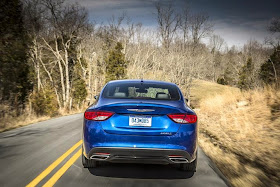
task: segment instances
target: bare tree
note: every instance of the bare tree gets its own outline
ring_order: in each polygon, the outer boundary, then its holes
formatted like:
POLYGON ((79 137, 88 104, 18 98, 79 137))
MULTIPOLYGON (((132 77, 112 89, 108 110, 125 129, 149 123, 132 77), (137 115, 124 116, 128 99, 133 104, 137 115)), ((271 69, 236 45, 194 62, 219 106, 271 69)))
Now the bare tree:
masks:
POLYGON ((180 28, 182 31, 182 35, 183 49, 187 48, 186 47, 186 44, 189 38, 190 21, 190 12, 188 7, 185 7, 182 12, 180 22, 180 28))
POLYGON ((280 18, 273 18, 271 21, 269 28, 269 32, 270 31, 274 33, 278 33, 276 32, 280 33, 280 18))
POLYGON ((129 20, 129 17, 127 17, 125 12, 122 13, 122 14, 118 16, 112 15, 105 24, 103 22, 101 25, 98 29, 97 32, 98 37, 102 38, 105 43, 104 43, 106 50, 108 50, 114 46, 118 41, 122 41, 125 40, 125 36, 127 33, 124 27, 123 26, 124 22, 126 19, 129 20))
POLYGON ((268 27, 268 31, 270 31, 272 35, 268 37, 265 38, 265 43, 275 48, 278 48, 276 47, 280 46, 280 18, 273 18, 270 22, 269 26, 268 27))
MULTIPOLYGON (((270 29, 268 30, 274 34, 278 34, 275 39, 275 42, 273 42, 272 39, 270 43, 274 46, 274 47, 277 51, 277 49, 280 45, 280 18, 273 18, 271 21, 269 28, 270 29)), ((274 76, 277 83, 278 83, 277 76, 278 78, 277 74, 278 72, 276 70, 274 62, 273 62, 270 57, 270 59, 269 59, 272 65, 274 72, 274 76)))
POLYGON ((215 34, 211 36, 210 40, 209 44, 210 43, 211 52, 214 53, 221 50, 223 46, 225 43, 224 39, 220 36, 218 35, 216 35, 215 34))
POLYGON ((211 36, 209 43, 212 55, 211 66, 212 71, 212 75, 213 81, 216 81, 217 79, 217 71, 220 63, 218 59, 219 59, 218 56, 220 51, 222 47, 225 43, 224 39, 218 35, 215 35, 215 34, 211 36))
POLYGON ((71 88, 71 67, 70 63, 75 63, 76 59, 75 54, 72 54, 72 51, 77 47, 77 43, 81 38, 79 37, 81 33, 87 28, 87 14, 83 8, 76 4, 67 4, 62 0, 44 0, 43 4, 48 11, 46 18, 49 27, 42 37, 43 42, 46 49, 53 54, 56 59, 60 75, 60 81, 62 93, 63 107, 67 108, 71 108, 71 100, 70 96, 71 88))
POLYGON ((201 39, 206 37, 210 34, 211 34, 213 29, 213 25, 209 22, 209 16, 205 14, 199 13, 201 14, 192 14, 190 17, 190 29, 192 40, 194 44, 198 44, 199 43, 201 39))
POLYGON ((44 6, 43 8, 39 0, 25 0, 24 2, 23 0, 24 7, 23 5, 24 9, 23 11, 25 27, 28 32, 28 34, 31 39, 31 41, 29 53, 29 58, 33 64, 34 69, 36 74, 37 84, 37 90, 41 90, 39 89, 42 88, 41 74, 40 67, 40 62, 39 58, 41 58, 42 50, 42 44, 41 46, 39 36, 43 29, 44 31, 44 23, 43 16, 45 12, 44 6))
POLYGON ((180 18, 179 14, 177 14, 172 3, 170 3, 166 5, 164 5, 159 2, 155 4, 155 5, 157 12, 157 20, 159 31, 160 37, 161 35, 162 43, 163 47, 167 49, 169 48, 171 43, 180 24, 180 18))

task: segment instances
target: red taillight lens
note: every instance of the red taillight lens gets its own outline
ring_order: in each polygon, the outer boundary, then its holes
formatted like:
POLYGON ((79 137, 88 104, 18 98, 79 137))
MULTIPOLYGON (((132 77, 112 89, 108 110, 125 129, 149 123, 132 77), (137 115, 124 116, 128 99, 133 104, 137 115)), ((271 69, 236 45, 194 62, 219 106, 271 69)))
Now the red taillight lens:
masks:
POLYGON ((192 114, 168 114, 167 116, 172 120, 177 123, 181 123, 185 124, 189 123, 193 123, 197 122, 197 116, 192 114))
POLYGON ((86 113, 85 111, 84 117, 89 120, 99 121, 103 121, 108 119, 114 114, 113 112, 101 111, 87 111, 86 113))

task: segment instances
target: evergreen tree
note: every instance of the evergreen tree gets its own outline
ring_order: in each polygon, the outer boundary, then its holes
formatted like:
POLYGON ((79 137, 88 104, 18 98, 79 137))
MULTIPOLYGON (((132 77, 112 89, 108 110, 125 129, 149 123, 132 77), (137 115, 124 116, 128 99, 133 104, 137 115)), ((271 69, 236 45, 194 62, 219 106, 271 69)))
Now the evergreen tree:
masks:
POLYGON ((246 64, 244 65, 239 73, 239 76, 238 87, 243 90, 244 88, 244 90, 251 89, 253 85, 251 84, 253 84, 253 80, 252 76, 254 67, 253 66, 252 59, 253 58, 249 57, 246 64))
POLYGON ((73 81, 73 89, 72 93, 74 97, 73 96, 74 100, 74 103, 78 105, 79 108, 84 100, 85 102, 86 96, 87 98, 87 93, 86 84, 84 80, 82 79, 77 79, 73 81))
POLYGON ((32 94, 31 100, 33 108, 34 111, 37 116, 47 115, 52 116, 54 116, 58 114, 58 104, 56 99, 55 98, 56 96, 50 86, 46 86, 46 88, 44 89, 38 90, 32 94))
POLYGON ((119 41, 113 51, 112 49, 111 51, 110 51, 108 56, 105 60, 106 70, 106 82, 113 80, 122 79, 126 77, 126 70, 128 62, 128 61, 125 60, 125 56, 122 52, 123 48, 121 43, 119 41))
POLYGON ((217 82, 219 84, 223 85, 227 85, 226 81, 225 81, 224 77, 218 77, 217 82))
POLYGON ((270 57, 261 67, 259 75, 262 80, 267 84, 270 84, 274 83, 279 86, 280 84, 280 47, 279 45, 274 51, 274 52, 270 57))
POLYGON ((28 47, 27 43, 28 39, 25 32, 23 22, 22 9, 22 5, 20 0, 1 0, 0 3, 0 69, 0 98, 1 102, 8 102, 13 108, 17 109, 17 115, 23 107, 28 93, 31 88, 31 85, 29 79, 29 66, 27 60, 27 53, 28 47))
POLYGON ((231 85, 233 81, 232 77, 231 76, 232 72, 231 72, 229 67, 227 67, 223 75, 218 78, 217 81, 218 84, 227 85, 231 85))

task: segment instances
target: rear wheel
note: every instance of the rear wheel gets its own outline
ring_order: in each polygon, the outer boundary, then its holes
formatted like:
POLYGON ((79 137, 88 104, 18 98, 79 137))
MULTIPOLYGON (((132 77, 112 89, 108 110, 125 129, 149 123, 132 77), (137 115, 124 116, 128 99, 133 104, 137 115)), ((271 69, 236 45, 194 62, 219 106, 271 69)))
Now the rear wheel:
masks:
POLYGON ((190 171, 195 172, 196 171, 197 163, 197 155, 196 153, 196 158, 193 162, 189 163, 184 163, 180 164, 180 169, 184 171, 190 171))
POLYGON ((86 158, 82 152, 82 163, 85 169, 86 168, 95 168, 97 165, 97 161, 89 159, 86 158))

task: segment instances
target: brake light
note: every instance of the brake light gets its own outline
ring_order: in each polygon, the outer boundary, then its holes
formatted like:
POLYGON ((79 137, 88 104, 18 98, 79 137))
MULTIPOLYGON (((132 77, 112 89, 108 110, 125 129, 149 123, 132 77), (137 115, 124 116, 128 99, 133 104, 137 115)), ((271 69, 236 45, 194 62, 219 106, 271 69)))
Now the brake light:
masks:
POLYGON ((114 114, 113 112, 101 111, 87 111, 84 113, 84 117, 88 120, 100 121, 104 121, 108 119, 114 114))
POLYGON ((189 123, 193 123, 197 122, 197 116, 192 114, 168 114, 167 116, 172 120, 177 123, 181 123, 185 124, 189 123))

